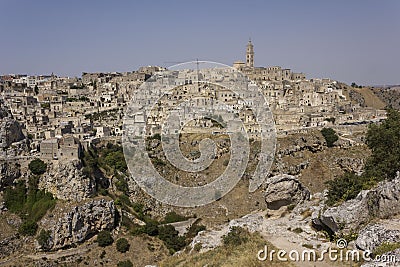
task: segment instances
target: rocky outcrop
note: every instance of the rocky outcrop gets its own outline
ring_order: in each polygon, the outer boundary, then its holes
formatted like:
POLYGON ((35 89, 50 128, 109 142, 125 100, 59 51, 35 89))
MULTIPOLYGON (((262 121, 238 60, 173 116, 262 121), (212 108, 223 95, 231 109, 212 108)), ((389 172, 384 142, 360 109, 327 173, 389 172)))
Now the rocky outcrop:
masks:
POLYGON ((252 233, 258 231, 262 231, 265 223, 265 217, 259 214, 249 214, 240 218, 232 220, 228 224, 224 225, 219 229, 213 230, 200 231, 192 241, 190 247, 193 249, 198 243, 201 247, 200 252, 204 252, 213 249, 222 244, 222 237, 228 233, 232 227, 240 227, 245 228, 252 233))
POLYGON ((22 132, 22 128, 18 121, 15 120, 12 115, 11 112, 4 108, 4 104, 0 101, 0 147, 2 148, 6 148, 10 146, 13 142, 17 142, 23 140, 24 136, 22 132))
POLYGON ((389 218, 400 213, 400 207, 399 203, 400 199, 400 177, 398 174, 397 177, 391 181, 382 182, 374 189, 361 191, 356 198, 345 202, 338 206, 329 208, 324 212, 318 216, 314 216, 313 221, 315 225, 323 228, 327 228, 333 232, 342 231, 346 233, 356 230, 362 225, 364 225, 369 222, 371 218, 389 218))
POLYGON ((394 243, 399 242, 400 238, 400 219, 394 219, 392 220, 384 220, 378 223, 369 225, 360 231, 357 239, 355 243, 358 248, 364 250, 368 250, 372 252, 379 246, 383 243, 394 243))
POLYGON ((21 239, 16 235, 12 235, 0 241, 0 259, 3 258, 4 258, 16 252, 21 249, 22 245, 21 239))
POLYGON ((104 199, 90 201, 82 205, 72 207, 70 211, 65 213, 54 222, 48 221, 45 225, 54 225, 51 229, 51 235, 48 241, 48 249, 58 249, 67 247, 84 241, 103 230, 112 230, 116 224, 115 220, 116 210, 113 201, 108 201, 104 199))
POLYGON ((267 179, 266 183, 265 198, 266 203, 268 208, 271 209, 276 210, 283 206, 286 206, 292 204, 297 204, 301 202, 310 198, 310 191, 297 180, 296 177, 284 174, 285 175, 278 175, 271 178, 267 179))
POLYGON ((364 264, 360 266, 363 267, 391 267, 400 266, 400 248, 393 251, 385 253, 382 255, 380 255, 380 259, 378 260, 374 260, 364 264))
POLYGON ((343 157, 336 159, 336 162, 341 169, 348 172, 354 172, 358 174, 362 174, 361 173, 365 164, 364 160, 361 158, 343 157))
POLYGON ((47 172, 40 178, 39 185, 39 189, 44 189, 49 192, 53 194, 56 198, 66 200, 75 201, 79 202, 92 196, 95 192, 95 181, 91 178, 83 174, 81 164, 79 160, 74 160, 72 161, 60 162, 52 163, 49 168, 48 172, 47 172))
POLYGON ((320 133, 316 132, 314 134, 304 135, 301 136, 301 137, 288 139, 289 145, 285 146, 285 148, 278 148, 277 153, 276 153, 278 158, 282 157, 286 155, 292 155, 296 153, 297 152, 299 152, 307 150, 316 153, 314 152, 322 151, 324 148, 324 139, 320 133), (292 140, 290 139, 295 138, 292 140))
POLYGON ((7 186, 8 186, 13 184, 14 180, 18 179, 21 175, 20 165, 16 162, 10 161, 1 161, 0 164, 0 191, 2 191, 6 185, 7 186))

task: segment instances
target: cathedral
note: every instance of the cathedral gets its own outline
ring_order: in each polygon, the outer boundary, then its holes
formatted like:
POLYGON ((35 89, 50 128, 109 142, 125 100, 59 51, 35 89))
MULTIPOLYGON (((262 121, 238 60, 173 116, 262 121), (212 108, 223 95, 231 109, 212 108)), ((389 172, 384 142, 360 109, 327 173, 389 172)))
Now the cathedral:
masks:
POLYGON ((302 80, 306 79, 304 73, 294 73, 289 69, 283 69, 279 66, 265 67, 254 67, 254 46, 250 39, 246 48, 246 62, 238 61, 234 62, 233 67, 236 69, 241 71, 247 75, 251 79, 256 82, 261 84, 265 81, 285 81, 302 80))

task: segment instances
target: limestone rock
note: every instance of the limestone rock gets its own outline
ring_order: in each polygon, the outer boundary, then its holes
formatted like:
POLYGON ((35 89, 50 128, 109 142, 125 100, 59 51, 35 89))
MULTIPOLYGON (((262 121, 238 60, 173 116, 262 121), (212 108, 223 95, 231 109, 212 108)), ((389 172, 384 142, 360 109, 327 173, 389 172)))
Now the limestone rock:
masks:
POLYGON ((13 184, 14 180, 18 179, 21 175, 20 165, 16 162, 10 161, 3 161, 1 162, 0 163, 0 191, 2 191, 6 185, 7 186, 13 184))
POLYGON ((10 146, 13 142, 17 142, 23 140, 24 136, 22 132, 22 128, 18 121, 15 120, 12 115, 10 111, 5 108, 4 107, 2 102, 0 102, 0 147, 2 148, 6 148, 10 146))
POLYGON ((90 201, 82 205, 72 207, 69 212, 65 213, 54 222, 54 226, 51 230, 51 239, 49 242, 54 250, 70 246, 73 244, 80 243, 93 236, 103 230, 112 230, 115 226, 115 216, 116 210, 113 201, 108 201, 104 199, 90 201))
POLYGON ((394 219, 392 220, 385 220, 378 223, 369 225, 360 231, 357 239, 355 243, 357 247, 363 250, 368 250, 372 252, 379 246, 383 243, 394 243, 399 242, 400 238, 400 219, 394 219))
POLYGON ((267 179, 266 183, 267 185, 265 192, 265 199, 268 208, 274 210, 278 209, 283 206, 286 206, 290 204, 297 204, 301 202, 310 198, 310 194, 309 190, 298 181, 296 177, 284 174, 285 175, 278 175, 271 178, 267 179))
POLYGON ((400 266, 400 248, 393 251, 382 254, 384 255, 380 255, 380 256, 381 259, 385 259, 385 261, 381 260, 378 261, 376 260, 364 264, 360 266, 363 267, 387 267, 400 266))
POLYGON ((95 181, 83 174, 81 164, 79 160, 75 160, 71 161, 51 163, 48 171, 40 178, 39 185, 39 189, 44 189, 49 192, 53 194, 56 198, 66 200, 76 201, 78 202, 88 198, 95 193, 95 181))
POLYGON ((329 229, 334 232, 342 231, 345 233, 356 230, 361 226, 367 224, 371 218, 389 218, 398 214, 400 214, 400 207, 399 203, 400 197, 400 177, 398 174, 397 177, 391 181, 385 181, 380 183, 375 189, 361 191, 356 198, 345 202, 338 206, 329 208, 318 217, 313 217, 313 223, 318 226, 330 228, 329 229))

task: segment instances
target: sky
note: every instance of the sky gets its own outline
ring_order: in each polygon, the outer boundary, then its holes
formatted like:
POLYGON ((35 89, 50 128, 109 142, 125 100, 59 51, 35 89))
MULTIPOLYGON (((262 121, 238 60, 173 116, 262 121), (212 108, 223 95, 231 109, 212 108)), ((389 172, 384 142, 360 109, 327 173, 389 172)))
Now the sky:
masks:
POLYGON ((215 61, 229 65, 238 60, 244 61, 247 42, 250 37, 254 45, 256 66, 279 66, 306 73, 308 78, 330 78, 348 83, 354 82, 364 85, 379 85, 400 84, 400 0, 346 0, 324 1, 319 0, 289 1, 202 0, 196 1, 108 1, 0 0, 0 74, 18 73, 31 75, 55 73, 60 76, 80 76, 82 72, 120 72, 136 70, 141 66, 153 65, 168 66, 178 62, 190 61, 195 59, 215 61))

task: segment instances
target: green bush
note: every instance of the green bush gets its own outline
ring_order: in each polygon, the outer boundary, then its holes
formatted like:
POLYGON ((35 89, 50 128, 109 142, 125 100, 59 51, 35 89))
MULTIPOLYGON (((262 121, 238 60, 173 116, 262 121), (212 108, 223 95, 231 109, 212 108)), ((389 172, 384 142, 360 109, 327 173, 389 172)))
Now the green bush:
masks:
POLYGON ((400 170, 400 112, 390 108, 387 112, 387 119, 378 125, 372 124, 369 127, 366 138, 366 143, 372 151, 372 154, 366 162, 365 171, 365 175, 376 181, 389 180, 396 178, 396 172, 400 170))
POLYGON ((50 209, 51 209, 55 206, 56 202, 51 193, 46 192, 43 190, 39 190, 37 186, 38 178, 34 176, 29 178, 29 186, 27 189, 23 181, 18 182, 14 188, 6 188, 4 195, 4 199, 6 207, 12 212, 20 215, 23 220, 32 221, 36 222, 42 218, 46 213, 50 209))
POLYGON ((188 219, 184 216, 178 214, 174 211, 167 213, 162 223, 165 223, 163 224, 178 222, 187 220, 188 219))
POLYGON ((126 261, 121 261, 117 263, 117 267, 133 267, 133 265, 131 261, 129 260, 124 260, 126 261))
POLYGON ((346 172, 341 176, 336 178, 336 179, 325 182, 328 186, 328 192, 326 204, 331 206, 339 202, 344 201, 355 198, 360 191, 365 187, 364 184, 366 185, 365 176, 358 176, 354 173, 346 172))
POLYGON ((104 247, 111 245, 114 241, 112 237, 110 232, 105 230, 100 232, 99 232, 97 236, 97 242, 99 246, 104 247))
POLYGON ((339 139, 339 138, 335 131, 331 128, 323 128, 321 131, 321 133, 325 139, 328 147, 333 147, 335 142, 339 139))
POLYGON ((128 251, 130 247, 130 245, 127 239, 123 238, 121 238, 116 241, 116 247, 117 251, 122 252, 120 253, 124 253, 128 251))
POLYGON ((367 159, 363 174, 360 176, 347 172, 343 175, 339 177, 327 182, 329 190, 327 204, 329 205, 333 205, 339 202, 355 198, 360 191, 365 189, 369 189, 376 185, 379 181, 395 179, 396 172, 400 170, 400 113, 390 108, 387 112, 387 119, 378 125, 372 124, 369 127, 366 138, 366 142, 372 152, 371 156, 367 159))
POLYGON ((157 236, 159 233, 158 222, 154 220, 148 219, 146 222, 146 224, 143 229, 143 231, 144 233, 149 235, 150 236, 157 236))
POLYGON ((159 234, 158 236, 164 243, 169 250, 171 254, 175 253, 175 252, 180 250, 186 246, 186 241, 184 237, 178 235, 178 231, 171 225, 167 225, 159 227, 159 234))
POLYGON ((17 213, 21 212, 24 208, 24 205, 26 201, 26 194, 27 190, 24 181, 19 181, 15 186, 14 188, 9 187, 5 189, 4 194, 4 198, 5 204, 9 211, 14 212, 12 213, 17 213))
POLYGON ((46 172, 47 168, 47 164, 38 158, 31 161, 28 166, 31 172, 36 175, 40 175, 46 172))
POLYGON ((43 250, 49 250, 50 248, 49 244, 49 240, 51 236, 50 235, 51 232, 50 231, 44 230, 42 229, 40 232, 38 237, 37 238, 38 243, 43 250))
POLYGON ((238 226, 233 226, 235 227, 231 227, 229 233, 223 236, 223 241, 224 245, 231 246, 235 246, 239 245, 248 241, 248 231, 243 228, 238 226))
POLYGON ((32 221, 24 221, 20 226, 18 230, 19 233, 26 236, 34 236, 36 233, 38 226, 36 222, 32 221))

